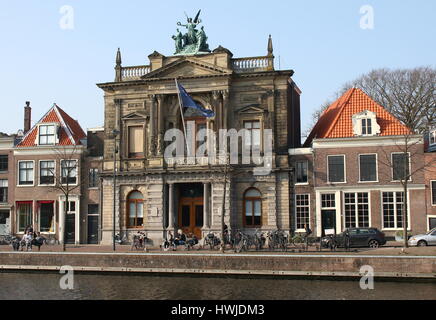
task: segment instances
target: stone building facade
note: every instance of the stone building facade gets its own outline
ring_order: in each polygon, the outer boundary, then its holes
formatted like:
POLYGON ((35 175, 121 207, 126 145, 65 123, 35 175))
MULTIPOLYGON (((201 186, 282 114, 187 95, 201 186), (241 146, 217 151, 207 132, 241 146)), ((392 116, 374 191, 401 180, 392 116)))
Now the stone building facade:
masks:
POLYGON ((104 148, 102 182, 102 243, 111 243, 113 231, 130 236, 138 231, 145 231, 156 245, 171 231, 182 229, 201 238, 207 233, 220 231, 222 211, 225 192, 225 224, 232 229, 243 229, 247 231, 281 229, 290 231, 289 198, 289 176, 288 149, 300 147, 300 91, 292 79, 293 70, 275 70, 272 42, 269 38, 267 56, 235 59, 230 51, 220 46, 209 53, 189 55, 165 56, 155 51, 149 57, 150 62, 148 66, 122 67, 121 52, 117 52, 114 81, 97 85, 104 91, 105 112, 104 117, 104 148), (183 129, 181 111, 186 122, 195 123, 195 132, 204 127, 217 132, 221 129, 247 129, 250 133, 251 142, 241 139, 238 145, 257 145, 263 152, 266 142, 261 138, 268 129, 272 129, 272 144, 271 173, 260 176, 254 174, 255 164, 210 164, 205 157, 169 160, 164 157, 165 149, 169 142, 164 141, 165 133, 171 129, 183 129), (175 78, 200 106, 214 111, 215 117, 205 118, 188 109, 180 109, 175 78), (224 193, 225 176, 228 182, 224 193), (114 165, 116 173, 114 189, 114 165), (113 222, 115 212, 115 228, 113 222))

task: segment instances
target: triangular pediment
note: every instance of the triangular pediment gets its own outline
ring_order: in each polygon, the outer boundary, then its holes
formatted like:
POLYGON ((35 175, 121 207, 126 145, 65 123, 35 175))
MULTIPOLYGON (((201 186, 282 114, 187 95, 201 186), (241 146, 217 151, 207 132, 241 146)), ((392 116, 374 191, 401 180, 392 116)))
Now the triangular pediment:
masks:
POLYGON ((255 114, 264 113, 265 111, 265 109, 260 106, 262 105, 256 104, 251 104, 253 105, 246 106, 239 109, 237 111, 238 114, 255 114))
POLYGON ((123 120, 129 120, 142 119, 146 119, 147 117, 147 115, 145 113, 136 111, 137 112, 133 112, 122 117, 123 120))
POLYGON ((198 60, 194 58, 183 57, 179 60, 173 62, 148 74, 143 76, 142 79, 161 78, 193 77, 212 76, 219 76, 233 73, 232 70, 219 67, 215 65, 209 64, 198 60))

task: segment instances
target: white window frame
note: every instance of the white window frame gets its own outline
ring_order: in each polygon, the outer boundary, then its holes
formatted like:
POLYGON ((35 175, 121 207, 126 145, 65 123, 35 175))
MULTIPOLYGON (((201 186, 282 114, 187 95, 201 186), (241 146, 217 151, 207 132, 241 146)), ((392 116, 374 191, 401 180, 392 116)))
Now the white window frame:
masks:
POLYGON ((378 154, 376 153, 366 153, 362 154, 359 154, 358 157, 358 162, 359 178, 359 182, 357 183, 363 183, 361 184, 368 183, 374 183, 379 182, 379 178, 378 171, 379 167, 378 166, 378 154), (376 155, 376 180, 374 181, 362 181, 361 178, 361 167, 360 169, 361 164, 360 157, 366 155, 376 155))
POLYGON ((345 195, 346 193, 355 194, 355 197, 356 201, 354 205, 355 205, 355 212, 356 224, 357 228, 371 228, 372 224, 371 217, 372 214, 371 209, 371 191, 369 190, 356 191, 352 190, 354 191, 343 191, 343 196, 342 194, 343 202, 342 208, 343 218, 343 229, 347 228, 346 227, 346 222, 345 218, 346 210, 345 205, 346 207, 345 199, 345 195), (360 193, 364 193, 368 194, 368 227, 363 227, 359 226, 358 219, 358 204, 359 206, 358 199, 358 194, 360 193))
POLYGON ((18 160, 17 163, 17 187, 23 188, 28 187, 34 187, 35 185, 35 179, 37 178, 35 174, 35 160, 18 160), (33 182, 32 184, 24 185, 20 184, 20 163, 22 162, 32 162, 33 164, 33 182))
POLYGON ((36 145, 41 146, 54 146, 59 143, 58 130, 59 125, 56 123, 41 123, 39 124, 38 125, 38 133, 36 139, 36 145), (54 128, 54 135, 53 133, 54 139, 54 143, 46 144, 41 144, 40 141, 40 127, 43 126, 47 126, 45 127, 53 126, 54 128))
MULTIPOLYGON (((392 152, 391 155, 391 177, 392 181, 390 182, 400 182, 400 180, 394 180, 394 166, 393 155, 396 154, 406 154, 403 152, 392 152)), ((410 152, 407 152, 408 156, 409 172, 410 177, 408 181, 411 182, 412 180, 412 176, 411 159, 410 152)))
POLYGON ((436 215, 427 215, 427 231, 431 231, 433 229, 430 229, 430 219, 436 219, 436 215))
MULTIPOLYGON (((304 229, 298 229, 297 227, 298 223, 297 219, 297 196, 308 196, 308 214, 309 224, 309 228, 311 228, 311 198, 310 193, 297 193, 299 194, 295 194, 295 199, 294 197, 295 205, 295 232, 299 233, 307 231, 304 229)), ((304 207, 306 206, 302 206, 300 207, 304 207)))
POLYGON ((361 126, 362 136, 372 136, 373 127, 372 122, 373 124, 372 118, 368 117, 360 119, 361 122, 361 126), (368 123, 370 123, 371 133, 368 133, 368 123), (363 133, 364 129, 365 127, 366 133, 363 133), (365 126, 364 124, 365 122, 365 126))
POLYGON ((431 146, 436 145, 436 129, 434 129, 430 131, 429 134, 429 145, 431 146), (434 141, 433 144, 432 142, 431 144, 432 136, 434 141))
POLYGON ((39 231, 41 234, 48 235, 52 235, 56 234, 57 227, 56 218, 56 201, 54 201, 52 205, 53 205, 53 225, 54 231, 52 232, 42 232, 41 229, 41 205, 39 205, 38 212, 38 225, 39 231))
POLYGON ((10 169, 9 162, 10 159, 9 154, 0 154, 0 156, 6 157, 7 161, 7 167, 9 167, 5 170, 0 170, 0 173, 5 173, 9 172, 10 169))
POLYGON ((55 186, 56 184, 57 165, 57 161, 53 159, 48 159, 50 160, 39 160, 38 163, 38 186, 43 186, 41 187, 48 186, 55 186), (52 184, 41 184, 40 181, 41 183, 40 177, 41 179, 41 162, 54 162, 54 183, 52 184))
POLYGON ((307 160, 298 160, 296 161, 295 162, 295 185, 298 186, 309 185, 309 161, 307 160), (297 182, 297 163, 306 163, 307 169, 307 181, 305 182, 297 182))
POLYGON ((346 159, 346 155, 344 154, 338 154, 336 155, 327 155, 327 164, 326 162, 327 170, 327 183, 330 184, 346 184, 347 182, 347 172, 346 159), (344 181, 342 182, 332 182, 330 181, 329 162, 329 157, 339 157, 337 156, 342 156, 344 160, 344 181))
POLYGON ((5 188, 6 190, 6 202, 1 201, 1 200, 0 198, 0 203, 4 204, 8 203, 9 199, 9 183, 8 179, 0 179, 0 181, 5 181, 5 186, 1 185, 0 184, 0 188, 5 188))
POLYGON ((430 180, 430 194, 431 202, 431 206, 436 206, 436 202, 433 203, 433 183, 436 183, 436 180, 430 180))
POLYGON ((60 183, 64 186, 68 185, 61 182, 63 182, 63 171, 62 162, 65 161, 75 161, 76 163, 76 183, 74 184, 67 184, 70 186, 77 186, 79 183, 79 171, 80 173, 79 160, 77 159, 61 159, 60 162, 60 183))
MULTIPOLYGON (((20 223, 19 212, 18 208, 16 208, 15 213, 15 220, 16 218, 15 224, 16 234, 23 235, 24 233, 24 231, 20 231, 19 229, 20 223)), ((32 224, 34 223, 35 219, 35 214, 34 210, 35 206, 35 201, 31 200, 33 201, 23 201, 21 202, 26 202, 31 203, 31 216, 32 224)), ((18 202, 20 202, 20 201, 16 201, 15 204, 18 202)))
MULTIPOLYGON (((380 192, 380 201, 381 221, 381 225, 382 231, 397 231, 402 230, 405 228, 403 227, 398 228, 397 225, 397 208, 396 193, 401 193, 405 191, 395 191, 383 190, 381 191, 380 192), (384 218, 383 203, 384 205, 383 198, 383 193, 394 193, 394 208, 395 212, 394 216, 395 228, 385 228, 384 225, 384 218)), ((408 202, 407 211, 408 226, 407 230, 411 231, 411 225, 412 225, 411 221, 410 208, 410 193, 411 192, 407 191, 408 202)))
POLYGON ((254 147, 259 147, 260 152, 263 152, 264 148, 264 127, 263 118, 261 117, 249 117, 241 119, 241 126, 243 131, 244 129, 243 141, 242 146, 243 150, 250 150, 251 152, 254 150, 258 150, 254 147), (259 122, 259 134, 260 144, 259 146, 255 146, 251 144, 249 145, 246 144, 246 140, 248 132, 249 132, 250 138, 250 143, 252 143, 253 137, 252 132, 253 128, 249 129, 245 129, 245 123, 247 123, 248 122, 252 123, 255 122, 259 122))

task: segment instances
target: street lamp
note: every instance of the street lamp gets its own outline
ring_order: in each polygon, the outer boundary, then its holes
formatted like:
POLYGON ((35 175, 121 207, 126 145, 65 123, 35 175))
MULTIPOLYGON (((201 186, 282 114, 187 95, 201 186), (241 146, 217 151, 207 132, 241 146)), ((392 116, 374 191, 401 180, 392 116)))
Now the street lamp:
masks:
POLYGON ((113 251, 116 251, 116 200, 116 155, 118 152, 118 150, 116 142, 117 137, 120 133, 120 131, 115 129, 112 132, 114 139, 114 152, 113 157, 114 161, 113 166, 113 251))

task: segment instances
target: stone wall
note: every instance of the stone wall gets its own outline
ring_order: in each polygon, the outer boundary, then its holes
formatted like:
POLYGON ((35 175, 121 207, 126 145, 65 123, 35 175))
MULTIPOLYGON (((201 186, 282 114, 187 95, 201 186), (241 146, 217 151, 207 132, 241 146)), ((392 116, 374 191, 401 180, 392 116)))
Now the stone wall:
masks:
POLYGON ((27 270, 58 270, 62 266, 68 265, 73 267, 76 272, 85 271, 138 272, 153 273, 183 273, 216 274, 274 275, 279 276, 287 275, 296 276, 333 276, 337 277, 346 276, 359 277, 361 266, 370 266, 374 269, 375 277, 385 277, 424 278, 435 279, 436 271, 436 259, 432 257, 406 257, 346 256, 342 255, 326 256, 255 255, 242 255, 196 254, 190 255, 180 254, 85 254, 11 253, 0 253, 0 270, 27 270))

